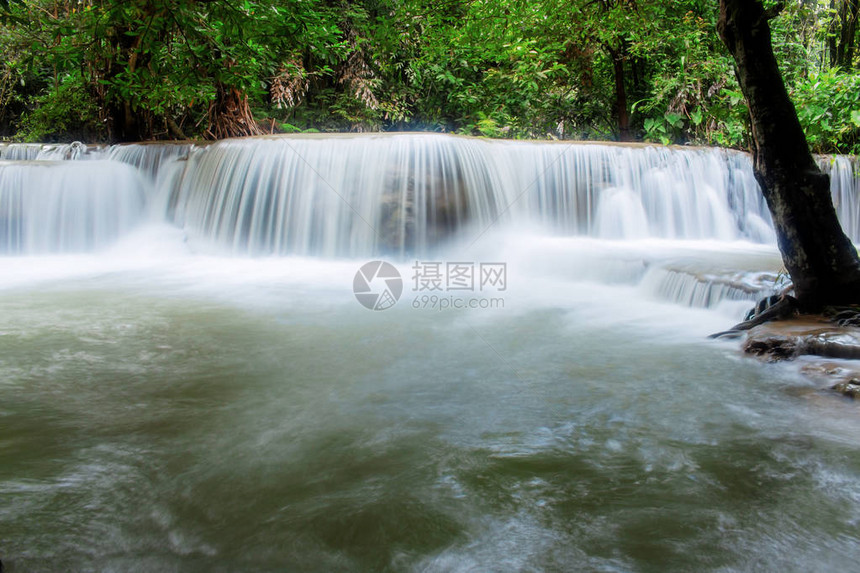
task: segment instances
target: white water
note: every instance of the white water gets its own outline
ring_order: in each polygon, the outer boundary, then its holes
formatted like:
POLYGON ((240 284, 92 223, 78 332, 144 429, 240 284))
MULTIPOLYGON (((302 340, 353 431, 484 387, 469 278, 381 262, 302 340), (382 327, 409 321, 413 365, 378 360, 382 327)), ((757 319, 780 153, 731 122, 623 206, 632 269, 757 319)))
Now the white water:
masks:
MULTIPOLYGON (((402 260, 470 250, 484 241, 527 236, 589 237, 619 241, 629 253, 634 242, 657 238, 665 241, 627 282, 654 296, 693 306, 715 307, 724 299, 750 300, 771 292, 779 264, 773 257, 774 233, 746 154, 715 149, 496 141, 423 134, 382 136, 284 137, 224 141, 213 145, 158 144, 99 147, 23 144, 0 146, 0 187, 0 248, 4 253, 35 254, 99 251, 117 244, 130 246, 136 225, 143 223, 162 229, 174 228, 187 253, 239 256, 393 257, 402 260), (764 266, 713 261, 713 255, 661 256, 694 241, 708 241, 737 252, 736 243, 769 245, 770 261, 764 266), (765 282, 755 280, 755 272, 767 272, 765 282), (719 267, 718 273, 708 272, 708 264, 719 267), (749 272, 752 284, 741 285, 749 272)), ((820 165, 831 173, 833 200, 847 233, 856 240, 860 232, 860 213, 852 161, 845 157, 824 158, 820 165)), ((588 261, 588 265, 626 266, 617 261, 588 261)), ((601 271, 579 268, 584 277, 601 271)), ((725 249, 708 247, 701 252, 713 253, 725 249)))
MULTIPOLYGON (((430 135, 232 140, 206 147, 145 145, 86 150, 79 146, 0 146, 0 269, 0 500, 0 557, 10 570, 477 571, 847 570, 857 562, 860 486, 855 409, 790 372, 738 358, 736 344, 706 341, 705 335, 728 328, 758 298, 778 286, 780 262, 746 155, 718 150, 495 142, 430 135), (458 311, 419 308, 424 293, 411 288, 413 261, 505 262, 509 284, 503 292, 470 294, 502 298, 501 309, 458 311), (390 311, 370 312, 358 305, 351 289, 358 266, 375 257, 391 258, 405 280, 403 297, 390 311)), ((851 161, 833 158, 834 188, 843 222, 856 215, 851 161)))
MULTIPOLYGON (((229 141, 202 147, 187 144, 133 145, 86 149, 80 145, 9 145, 0 147, 0 158, 36 160, 103 159, 131 164, 150 180, 150 203, 161 211, 155 217, 174 222, 202 244, 237 254, 288 254, 333 256, 410 255, 427 253, 447 241, 500 225, 509 228, 537 227, 548 233, 628 240, 645 238, 739 240, 770 244, 775 242, 770 218, 745 154, 714 149, 492 141, 424 134, 388 136, 267 138, 229 141)), ((831 172, 834 202, 847 234, 856 241, 860 235, 860 206, 856 200, 854 166, 847 157, 822 158, 822 167, 831 172)), ((92 171, 107 168, 103 162, 92 171)))
POLYGON ((0 161, 0 253, 18 253, 29 254, 71 252, 88 252, 109 246, 125 235, 141 220, 145 202, 143 181, 138 171, 120 163, 104 161, 82 162, 71 161, 65 162, 37 161, 24 163, 0 161))
POLYGON ((487 141, 431 135, 404 135, 383 137, 285 138, 227 142, 192 153, 181 177, 170 191, 176 208, 172 217, 192 235, 229 248, 232 252, 255 254, 319 254, 327 256, 364 256, 375 253, 422 254, 469 229, 477 232, 495 225, 518 227, 535 224, 552 233, 619 239, 644 238, 743 240, 773 242, 769 218, 744 155, 712 150, 487 141))

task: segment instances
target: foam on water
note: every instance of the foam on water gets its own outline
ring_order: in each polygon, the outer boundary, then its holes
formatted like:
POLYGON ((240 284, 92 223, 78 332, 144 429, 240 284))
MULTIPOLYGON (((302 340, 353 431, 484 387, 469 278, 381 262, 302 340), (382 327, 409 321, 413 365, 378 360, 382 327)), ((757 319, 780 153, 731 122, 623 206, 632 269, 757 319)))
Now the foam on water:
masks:
MULTIPOLYGON (((9 144, 0 148, 3 158, 26 157, 35 161, 0 163, 0 244, 6 254, 40 255, 37 260, 9 262, 0 289, 55 277, 149 272, 191 284, 263 284, 277 275, 286 281, 318 274, 342 285, 357 262, 381 257, 396 260, 405 278, 414 260, 504 260, 522 282, 557 284, 548 290, 567 293, 575 283, 630 287, 640 301, 719 309, 737 316, 748 302, 778 287, 767 282, 779 273, 770 220, 745 154, 713 149, 494 141, 426 134, 389 136, 283 137, 234 140, 203 146, 182 143, 113 146, 9 144), (56 254, 80 254, 74 262, 56 254)), ((855 198, 853 164, 848 158, 836 157, 820 161, 832 174, 833 199, 849 234, 856 236, 860 209, 855 198)), ((544 301, 559 298, 550 292, 541 292, 544 301)), ((523 292, 522 301, 539 300, 523 292)))

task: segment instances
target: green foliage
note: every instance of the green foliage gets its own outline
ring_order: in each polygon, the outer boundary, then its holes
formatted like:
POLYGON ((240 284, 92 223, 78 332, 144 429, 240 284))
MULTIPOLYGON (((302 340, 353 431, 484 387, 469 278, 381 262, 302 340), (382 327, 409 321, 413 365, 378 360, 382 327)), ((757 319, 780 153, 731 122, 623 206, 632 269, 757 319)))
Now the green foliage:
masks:
POLYGON ((814 151, 822 153, 837 150, 843 153, 860 154, 860 75, 844 73, 834 68, 821 73, 813 74, 797 85, 791 94, 797 108, 799 118, 807 136, 807 140, 814 151))
MULTIPOLYGON (((420 0, 0 0, 0 112, 0 135, 16 129, 18 138, 165 138, 219 135, 213 125, 243 112, 242 121, 260 120, 264 130, 309 131, 429 130, 508 138, 613 138, 629 133, 645 141, 748 146, 747 108, 716 30, 718 0, 600 0, 447 0, 443 4, 420 0)), ((774 45, 801 120, 816 151, 857 152, 860 109, 857 73, 843 62, 838 71, 828 69, 850 15, 843 2, 793 0, 773 22, 774 45)))
POLYGON ((62 78, 58 84, 42 94, 33 98, 32 104, 33 110, 25 115, 21 122, 19 135, 23 140, 33 142, 56 141, 72 135, 73 139, 96 140, 104 138, 104 128, 99 119, 99 110, 87 88, 84 78, 79 75, 71 75, 62 78))

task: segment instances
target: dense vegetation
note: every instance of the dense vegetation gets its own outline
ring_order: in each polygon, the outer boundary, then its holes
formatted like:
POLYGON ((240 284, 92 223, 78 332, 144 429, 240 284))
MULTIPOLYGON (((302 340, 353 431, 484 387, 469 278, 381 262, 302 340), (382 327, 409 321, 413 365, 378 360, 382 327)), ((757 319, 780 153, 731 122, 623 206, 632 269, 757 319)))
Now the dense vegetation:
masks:
MULTIPOLYGON (((748 141, 748 113, 729 58, 716 32, 717 0, 307 0, 0 0, 0 135, 24 140, 122 140, 228 136, 283 131, 433 130, 501 137, 607 138, 745 146, 748 141)), ((860 150, 860 76, 855 46, 860 0, 793 0, 773 23, 776 53, 814 151, 851 153, 860 150)))

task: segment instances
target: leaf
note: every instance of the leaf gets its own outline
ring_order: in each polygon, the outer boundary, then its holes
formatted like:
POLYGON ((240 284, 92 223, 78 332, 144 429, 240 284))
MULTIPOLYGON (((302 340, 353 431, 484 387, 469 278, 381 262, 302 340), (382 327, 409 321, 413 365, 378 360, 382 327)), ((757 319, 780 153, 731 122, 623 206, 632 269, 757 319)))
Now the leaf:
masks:
POLYGON ((701 124, 703 119, 703 113, 701 109, 697 108, 690 114, 690 118, 693 124, 693 125, 697 126, 701 124))
POLYGON ((850 113, 851 121, 855 127, 860 127, 860 110, 852 110, 850 113))
POLYGON ((681 128, 683 125, 683 116, 679 114, 672 112, 668 112, 664 115, 669 124, 676 128, 681 128))

